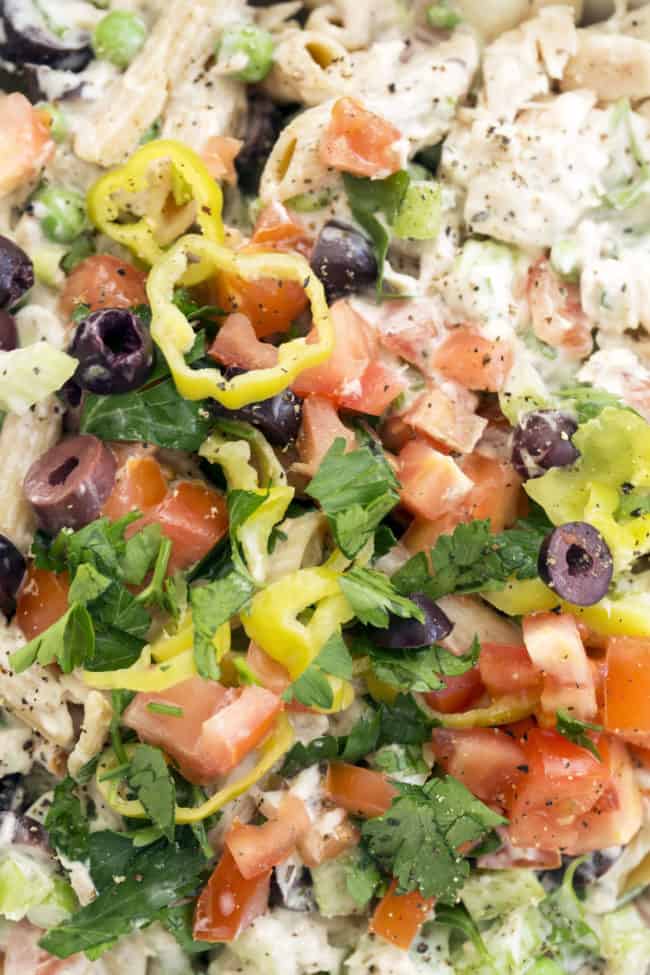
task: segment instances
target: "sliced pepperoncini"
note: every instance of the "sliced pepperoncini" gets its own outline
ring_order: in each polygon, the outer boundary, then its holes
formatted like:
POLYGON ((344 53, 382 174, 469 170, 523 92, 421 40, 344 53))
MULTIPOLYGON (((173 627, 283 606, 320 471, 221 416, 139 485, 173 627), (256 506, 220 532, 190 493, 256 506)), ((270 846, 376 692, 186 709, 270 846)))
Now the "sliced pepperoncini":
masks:
POLYGON ((322 284, 302 256, 278 252, 236 253, 203 236, 188 235, 178 240, 152 267, 147 284, 147 292, 152 310, 151 334, 167 360, 178 391, 185 398, 191 400, 214 398, 229 409, 237 409, 245 405, 267 399, 283 391, 304 370, 318 365, 328 358, 334 346, 334 332, 322 284), (189 271, 194 284, 218 273, 235 275, 249 281, 265 277, 297 282, 303 286, 311 305, 316 341, 308 341, 305 337, 293 339, 279 346, 277 365, 270 368, 258 369, 227 379, 218 368, 191 369, 183 357, 192 348, 195 338, 193 326, 173 302, 174 288, 180 282, 187 283, 189 271))
POLYGON ((239 615, 248 636, 271 657, 285 667, 293 680, 297 679, 317 656, 325 642, 341 625, 354 617, 351 607, 340 591, 339 574, 324 567, 295 570, 268 586, 253 597, 249 609, 239 615), (302 622, 298 617, 312 606, 316 607, 309 622, 302 622))
MULTIPOLYGON (((294 737, 293 729, 288 719, 284 714, 280 714, 274 730, 261 745, 258 750, 259 760, 250 772, 218 791, 198 807, 175 806, 175 823, 180 824, 188 824, 202 821, 215 813, 228 803, 249 789, 271 769, 290 748, 294 737)), ((142 819, 149 817, 139 800, 126 800, 120 794, 120 780, 105 777, 118 766, 119 762, 112 749, 107 749, 103 754, 97 768, 96 779, 98 790, 109 806, 117 813, 128 818, 142 819)))
MULTIPOLYGON (((152 266, 163 256, 165 247, 187 230, 189 225, 196 223, 208 240, 221 243, 224 237, 222 219, 222 192, 200 157, 187 146, 172 140, 157 140, 147 144, 134 153, 127 163, 110 171, 100 178, 89 191, 87 199, 88 214, 93 224, 109 237, 126 247, 138 258, 152 266), (122 213, 133 219, 120 221, 122 213), (169 200, 174 202, 170 211, 169 200)), ((192 268, 183 283, 190 284, 203 279, 199 268, 192 268)))

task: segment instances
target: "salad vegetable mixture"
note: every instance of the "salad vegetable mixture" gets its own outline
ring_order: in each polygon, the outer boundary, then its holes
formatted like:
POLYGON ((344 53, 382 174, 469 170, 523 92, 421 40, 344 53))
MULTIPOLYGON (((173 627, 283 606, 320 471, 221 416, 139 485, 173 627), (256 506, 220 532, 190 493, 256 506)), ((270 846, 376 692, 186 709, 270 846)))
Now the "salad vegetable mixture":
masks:
POLYGON ((481 975, 644 974, 650 965, 650 347, 650 7, 494 2, 187 0, 1 0, 0 5, 0 610, 0 969, 12 975, 481 975))

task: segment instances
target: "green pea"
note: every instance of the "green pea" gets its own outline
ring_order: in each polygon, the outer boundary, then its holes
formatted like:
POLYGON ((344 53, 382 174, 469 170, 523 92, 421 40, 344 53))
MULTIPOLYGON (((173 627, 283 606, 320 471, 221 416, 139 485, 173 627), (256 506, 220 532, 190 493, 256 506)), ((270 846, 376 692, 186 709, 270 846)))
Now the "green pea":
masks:
POLYGON ((70 243, 81 234, 86 225, 86 213, 85 196, 77 190, 53 185, 48 185, 37 191, 32 200, 35 215, 39 219, 43 232, 48 239, 57 243, 70 243))
POLYGON ((64 141, 68 134, 68 126, 66 116, 56 105, 49 103, 40 103, 37 108, 46 113, 50 119, 50 133, 55 142, 60 143, 64 141))
POLYGON ((258 82, 265 78, 272 66, 274 45, 271 33, 254 25, 240 24, 225 29, 217 46, 217 54, 221 62, 233 67, 228 73, 237 80, 249 83, 258 82))
POLYGON ((441 29, 450 30, 457 26, 462 20, 459 14, 448 6, 447 2, 443 2, 430 6, 427 11, 427 18, 430 26, 436 29, 441 29))
POLYGON ((126 68, 131 62, 143 46, 146 35, 146 26, 143 20, 137 15, 128 11, 120 10, 113 10, 99 21, 92 35, 92 47, 97 57, 110 62, 120 68, 126 68))

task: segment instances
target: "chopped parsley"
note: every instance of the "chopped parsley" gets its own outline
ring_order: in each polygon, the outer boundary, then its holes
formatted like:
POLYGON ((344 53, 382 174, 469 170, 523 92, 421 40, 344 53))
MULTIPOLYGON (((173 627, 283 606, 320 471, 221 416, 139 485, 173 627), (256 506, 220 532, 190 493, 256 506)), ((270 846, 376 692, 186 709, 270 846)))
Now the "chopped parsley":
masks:
POLYGON ((152 822, 171 842, 174 837, 176 792, 174 780, 161 750, 148 745, 141 744, 136 746, 130 764, 127 777, 130 788, 134 791, 152 822))
POLYGON ((600 753, 589 732, 599 733, 603 731, 603 727, 598 724, 582 721, 574 717, 566 709, 559 709, 556 714, 556 730, 571 742, 588 750, 599 761, 603 761, 600 753))
POLYGON ((329 449, 305 492, 317 501, 326 515, 336 542, 347 557, 353 558, 373 536, 383 518, 395 507, 399 500, 399 484, 380 447, 375 447, 372 440, 353 452, 345 453, 346 445, 344 438, 337 438, 329 449))
POLYGON ((306 706, 327 709, 332 707, 334 699, 333 689, 326 675, 330 675, 346 680, 350 680, 353 672, 351 655, 340 633, 335 633, 327 641, 316 658, 302 674, 292 683, 283 696, 286 701, 296 700, 306 706))
POLYGON ((379 571, 354 566, 340 578, 341 589, 348 600, 356 616, 361 623, 379 628, 387 628, 390 621, 389 614, 404 618, 414 618, 423 623, 424 618, 423 612, 415 603, 401 595, 388 577, 379 571))
POLYGON ((384 815, 366 822, 361 827, 362 839, 368 850, 387 874, 397 879, 397 893, 419 892, 426 898, 435 897, 439 902, 453 905, 470 870, 468 861, 459 851, 465 844, 479 841, 497 826, 507 821, 473 796, 458 780, 449 776, 430 780, 423 787, 399 784, 400 795, 384 815))

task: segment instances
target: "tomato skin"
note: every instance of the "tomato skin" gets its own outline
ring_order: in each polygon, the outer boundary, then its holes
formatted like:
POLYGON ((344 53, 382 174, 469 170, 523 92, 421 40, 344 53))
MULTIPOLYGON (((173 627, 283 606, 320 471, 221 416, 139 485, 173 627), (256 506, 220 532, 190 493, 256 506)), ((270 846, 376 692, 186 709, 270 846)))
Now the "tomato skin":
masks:
MULTIPOLYGON (((287 330, 291 324, 308 306, 308 299, 302 286, 296 282, 264 278, 248 281, 236 275, 220 274, 210 284, 208 289, 215 304, 230 312, 239 312, 247 317, 258 338, 287 330)), ((240 253, 257 253, 273 250, 288 252, 298 252, 307 257, 311 250, 311 239, 303 226, 291 216, 282 204, 276 202, 265 208, 258 219, 250 244, 241 248, 240 253)))
POLYGON ((218 333, 208 349, 208 355, 225 366, 232 366, 248 370, 257 369, 272 368, 277 362, 278 353, 276 348, 270 344, 261 342, 247 317, 242 314, 236 313, 227 316, 220 328, 218 333))
POLYGON ((597 712, 594 676, 577 628, 574 618, 567 614, 537 613, 525 617, 523 624, 523 636, 526 649, 533 662, 543 674, 543 688, 541 700, 542 712, 552 717, 559 708, 568 708, 574 716, 587 721, 593 720, 597 712))
POLYGON ((201 749, 210 754, 210 761, 213 769, 217 775, 225 774, 237 766, 247 754, 259 745, 272 729, 283 705, 279 697, 266 689, 256 686, 246 686, 236 691, 226 706, 220 709, 204 723, 201 736, 201 749))
POLYGON ((347 817, 325 836, 315 827, 309 830, 298 842, 298 849, 305 864, 311 868, 318 866, 322 863, 335 858, 347 850, 358 846, 360 839, 359 832, 347 817))
POLYGON ((546 259, 542 259, 530 269, 528 280, 528 296, 533 330, 537 338, 553 347, 562 348, 570 358, 581 360, 591 353, 593 346, 590 321, 582 309, 579 289, 578 285, 562 281, 555 273, 546 259))
POLYGON ((214 547, 226 533, 228 524, 227 505, 222 495, 197 481, 181 481, 176 483, 161 503, 149 510, 137 524, 138 528, 151 522, 160 525, 162 532, 172 543, 172 551, 168 568, 169 575, 179 569, 184 569, 200 560, 214 547))
POLYGON ((346 441, 346 450, 353 449, 356 443, 355 434, 340 421, 335 405, 329 400, 321 396, 310 395, 303 401, 301 426, 297 440, 297 447, 300 459, 299 471, 310 476, 314 475, 323 458, 335 440, 341 437, 346 441))
POLYGON ((240 140, 227 136, 218 135, 209 137, 201 151, 201 156, 208 170, 215 180, 223 180, 231 184, 237 184, 237 175, 234 164, 235 159, 243 144, 240 140))
POLYGON ((236 822, 231 828, 225 838, 225 843, 235 861, 239 871, 246 880, 266 874, 268 870, 281 863, 292 853, 297 843, 311 827, 311 821, 302 800, 288 793, 279 808, 277 818, 271 819, 259 826, 247 825, 236 822))
POLYGON ((5 152, 0 159, 0 195, 6 195, 26 183, 36 178, 40 170, 55 152, 55 145, 51 138, 49 125, 43 113, 35 109, 24 95, 14 92, 0 97, 0 130, 7 146, 11 146, 11 151, 5 152))
POLYGON ((112 520, 116 520, 133 511, 147 512, 151 508, 162 502, 167 492, 167 483, 159 463, 154 457, 146 455, 136 455, 128 458, 118 470, 113 490, 103 507, 103 514, 112 520))
MULTIPOLYGON (((597 803, 611 784, 611 775, 606 761, 601 762, 587 750, 574 744, 552 729, 533 728, 527 732, 521 744, 525 755, 524 764, 528 770, 517 781, 508 802, 509 834, 514 845, 544 849, 570 849, 575 843, 579 828, 578 824, 597 803)), ((599 749, 603 741, 602 737, 598 742, 599 749)))
POLYGON ((542 691, 542 675, 530 658, 525 646, 493 643, 482 643, 479 661, 479 667, 482 680, 492 699, 528 691, 542 691))
POLYGON ((359 388, 341 394, 338 398, 338 405, 343 408, 353 410, 374 416, 380 416, 403 391, 406 387, 406 383, 396 371, 376 359, 368 364, 358 381, 359 388))
POLYGON ((329 124, 323 135, 320 145, 320 158, 325 166, 360 176, 372 177, 387 176, 402 168, 397 144, 401 137, 400 131, 382 117, 367 110, 360 103, 349 97, 342 97, 334 104, 329 124))
POLYGON ((434 728, 432 734, 432 746, 434 754, 447 773, 458 779, 474 794, 485 801, 502 803, 509 787, 521 777, 521 769, 525 764, 525 755, 522 746, 505 732, 495 728, 453 729, 434 728))
POLYGON ((498 392, 503 386, 512 368, 513 354, 510 344, 502 340, 494 341, 485 338, 470 328, 459 327, 451 332, 434 353, 432 365, 447 378, 455 381, 469 389, 493 392, 498 392))
POLYGON ((194 915, 193 936, 195 940, 213 942, 231 942, 259 916, 267 910, 270 887, 271 869, 251 879, 243 878, 230 851, 226 848, 210 879, 198 898, 194 915))
POLYGON ((401 414, 401 418, 419 434, 436 443, 442 444, 451 452, 467 454, 474 449, 486 426, 486 421, 475 414, 476 401, 473 395, 457 388, 452 394, 432 384, 401 414))
POLYGON ((396 893, 397 882, 393 880, 388 891, 377 906, 370 922, 370 931, 388 942, 405 951, 409 949, 422 925, 428 918, 435 904, 435 898, 426 899, 417 891, 402 895, 396 893))
POLYGON ((453 458, 437 450, 422 440, 413 440, 406 443, 398 455, 398 478, 401 484, 401 503, 414 515, 428 519, 435 519, 455 508, 471 489, 471 482, 456 463, 453 458))
POLYGON ((607 729, 621 735, 630 741, 646 747, 650 746, 650 709, 648 705, 650 698, 650 641, 642 638, 624 637, 610 637, 607 646, 607 670, 605 680, 605 725, 607 729))
POLYGON ((335 344, 331 355, 323 364, 304 371, 294 381, 292 388, 300 396, 319 395, 337 402, 340 396, 345 394, 345 387, 360 380, 370 362, 374 351, 373 337, 363 318, 358 314, 346 300, 342 299, 331 305, 330 312, 335 335, 335 344))
POLYGON ((436 711, 447 714, 461 712, 469 708, 480 700, 485 690, 481 674, 478 667, 473 667, 464 674, 444 677, 445 685, 443 689, 426 693, 425 698, 428 705, 436 711))
POLYGON ((16 622, 26 639, 30 640, 39 635, 60 619, 68 609, 68 594, 70 583, 67 572, 57 574, 48 570, 36 568, 32 563, 28 568, 20 591, 17 598, 16 613, 16 622))
POLYGON ((325 789, 330 799, 350 813, 369 818, 382 815, 389 809, 394 798, 398 795, 397 791, 383 773, 341 762, 329 764, 325 785, 325 789))
POLYGON ((251 641, 248 648, 246 662, 265 688, 278 695, 282 695, 291 682, 288 671, 279 663, 272 658, 253 641, 251 641))
POLYGON ((59 306, 62 314, 69 319, 78 303, 88 305, 92 311, 107 308, 126 308, 148 303, 145 287, 147 275, 133 266, 109 254, 99 254, 88 257, 75 267, 68 277, 61 294, 59 306))

